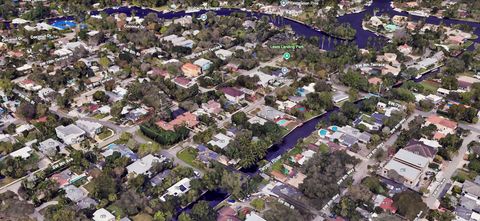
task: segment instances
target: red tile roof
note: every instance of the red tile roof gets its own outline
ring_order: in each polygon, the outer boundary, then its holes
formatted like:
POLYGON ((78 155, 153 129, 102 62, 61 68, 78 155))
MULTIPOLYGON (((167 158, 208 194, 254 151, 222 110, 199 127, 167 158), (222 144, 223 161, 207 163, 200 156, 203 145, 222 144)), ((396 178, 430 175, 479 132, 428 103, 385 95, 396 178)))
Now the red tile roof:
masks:
POLYGON ((191 113, 189 112, 187 112, 183 114, 178 116, 173 120, 167 123, 168 122, 163 121, 159 121, 155 124, 161 128, 165 130, 169 130, 174 131, 175 127, 178 126, 185 125, 191 128, 196 126, 198 123, 197 117, 191 113))
POLYGON ((426 121, 436 125, 439 125, 453 129, 456 129, 458 124, 455 122, 439 116, 437 115, 430 115, 426 120, 426 121))
POLYGON ((393 200, 389 198, 385 198, 381 204, 380 203, 380 208, 385 209, 383 210, 390 211, 392 213, 396 213, 397 210, 398 209, 393 206, 393 200))

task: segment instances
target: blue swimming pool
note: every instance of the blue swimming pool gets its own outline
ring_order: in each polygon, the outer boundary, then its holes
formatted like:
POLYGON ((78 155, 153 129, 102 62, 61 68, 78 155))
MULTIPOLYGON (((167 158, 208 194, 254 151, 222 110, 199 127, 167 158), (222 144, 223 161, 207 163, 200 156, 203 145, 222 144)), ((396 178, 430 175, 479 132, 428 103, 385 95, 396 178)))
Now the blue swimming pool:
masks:
POLYGON ((328 132, 328 131, 324 129, 320 129, 318 133, 320 136, 326 136, 328 132))
POLYGON ((69 20, 58 20, 51 24, 53 26, 61 30, 64 30, 70 28, 74 28, 76 25, 77 24, 73 21, 69 20))

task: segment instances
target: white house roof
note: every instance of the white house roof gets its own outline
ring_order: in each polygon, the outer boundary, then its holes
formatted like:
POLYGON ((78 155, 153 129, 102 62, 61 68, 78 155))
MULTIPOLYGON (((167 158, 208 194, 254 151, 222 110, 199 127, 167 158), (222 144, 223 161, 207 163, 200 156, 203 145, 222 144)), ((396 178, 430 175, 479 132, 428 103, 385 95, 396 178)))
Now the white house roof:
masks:
POLYGON ((77 126, 73 124, 71 124, 67 126, 59 126, 56 128, 55 128, 57 132, 59 132, 66 135, 82 135, 86 132, 82 130, 82 129, 77 126))
POLYGON ((99 209, 93 213, 93 220, 96 221, 113 221, 115 220, 115 216, 105 209, 104 208, 100 208, 102 209, 99 209))
POLYGON ((246 215, 246 217, 245 221, 266 221, 265 219, 261 217, 257 214, 254 212, 250 212, 250 213, 246 215))
POLYGON ((9 154, 10 156, 14 158, 19 157, 23 158, 21 159, 25 159, 29 157, 30 157, 31 154, 33 150, 31 149, 33 148, 26 146, 28 147, 24 147, 13 152, 9 154))
POLYGON ((213 63, 209 60, 202 58, 201 58, 197 60, 192 64, 194 64, 201 67, 205 65, 211 64, 213 63))
POLYGON ((131 164, 127 166, 128 173, 134 173, 138 175, 141 174, 147 174, 152 166, 153 163, 156 162, 162 162, 166 159, 165 158, 159 159, 161 158, 156 157, 151 154, 150 154, 146 156, 145 156, 139 160, 138 160, 131 164))
POLYGON ((100 123, 88 121, 82 120, 77 120, 76 123, 77 126, 84 130, 88 132, 94 131, 100 128, 102 128, 102 125, 100 123))
POLYGON ((55 140, 51 138, 50 138, 46 140, 45 140, 40 143, 40 147, 45 148, 56 148, 56 147, 61 145, 61 143, 56 140, 55 140))
POLYGON ((161 200, 165 201, 165 196, 169 196, 167 195, 174 196, 178 196, 183 194, 190 190, 190 183, 191 179, 189 178, 184 178, 178 182, 169 188, 168 188, 166 193, 161 197, 161 200))
POLYGON ((207 143, 213 146, 217 146, 223 149, 229 144, 232 139, 226 135, 222 133, 219 133, 215 135, 212 140, 207 143))
POLYGON ((400 175, 410 180, 414 180, 422 173, 422 169, 429 163, 429 159, 420 155, 411 152, 403 149, 400 149, 395 155, 393 159, 388 162, 385 166, 385 169, 390 170, 394 170, 400 175))

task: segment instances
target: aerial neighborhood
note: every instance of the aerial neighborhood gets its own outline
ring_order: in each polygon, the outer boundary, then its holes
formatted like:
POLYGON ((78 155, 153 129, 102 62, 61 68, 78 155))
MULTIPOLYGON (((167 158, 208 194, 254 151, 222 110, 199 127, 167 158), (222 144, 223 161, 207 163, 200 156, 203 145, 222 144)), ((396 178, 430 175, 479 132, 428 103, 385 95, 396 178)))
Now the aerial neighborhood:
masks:
POLYGON ((105 221, 213 221, 394 220, 463 221, 480 220, 480 19, 480 2, 461 0, 417 1, 383 0, 269 1, 254 0, 202 1, 187 0, 149 1, 64 1, 60 0, 20 1, 0 1, 0 220, 105 221))

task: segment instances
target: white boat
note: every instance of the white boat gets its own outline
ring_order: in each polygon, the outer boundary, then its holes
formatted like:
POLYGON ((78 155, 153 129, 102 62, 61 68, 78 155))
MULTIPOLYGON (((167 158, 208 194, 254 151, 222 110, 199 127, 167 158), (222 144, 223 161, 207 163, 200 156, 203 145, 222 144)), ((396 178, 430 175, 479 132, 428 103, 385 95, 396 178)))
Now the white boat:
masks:
POLYGON ((422 17, 429 17, 429 14, 428 13, 423 11, 418 11, 418 10, 416 11, 408 11, 409 14, 422 17))
POLYGON ((189 13, 199 12, 201 10, 197 9, 189 9, 184 12, 189 13))

